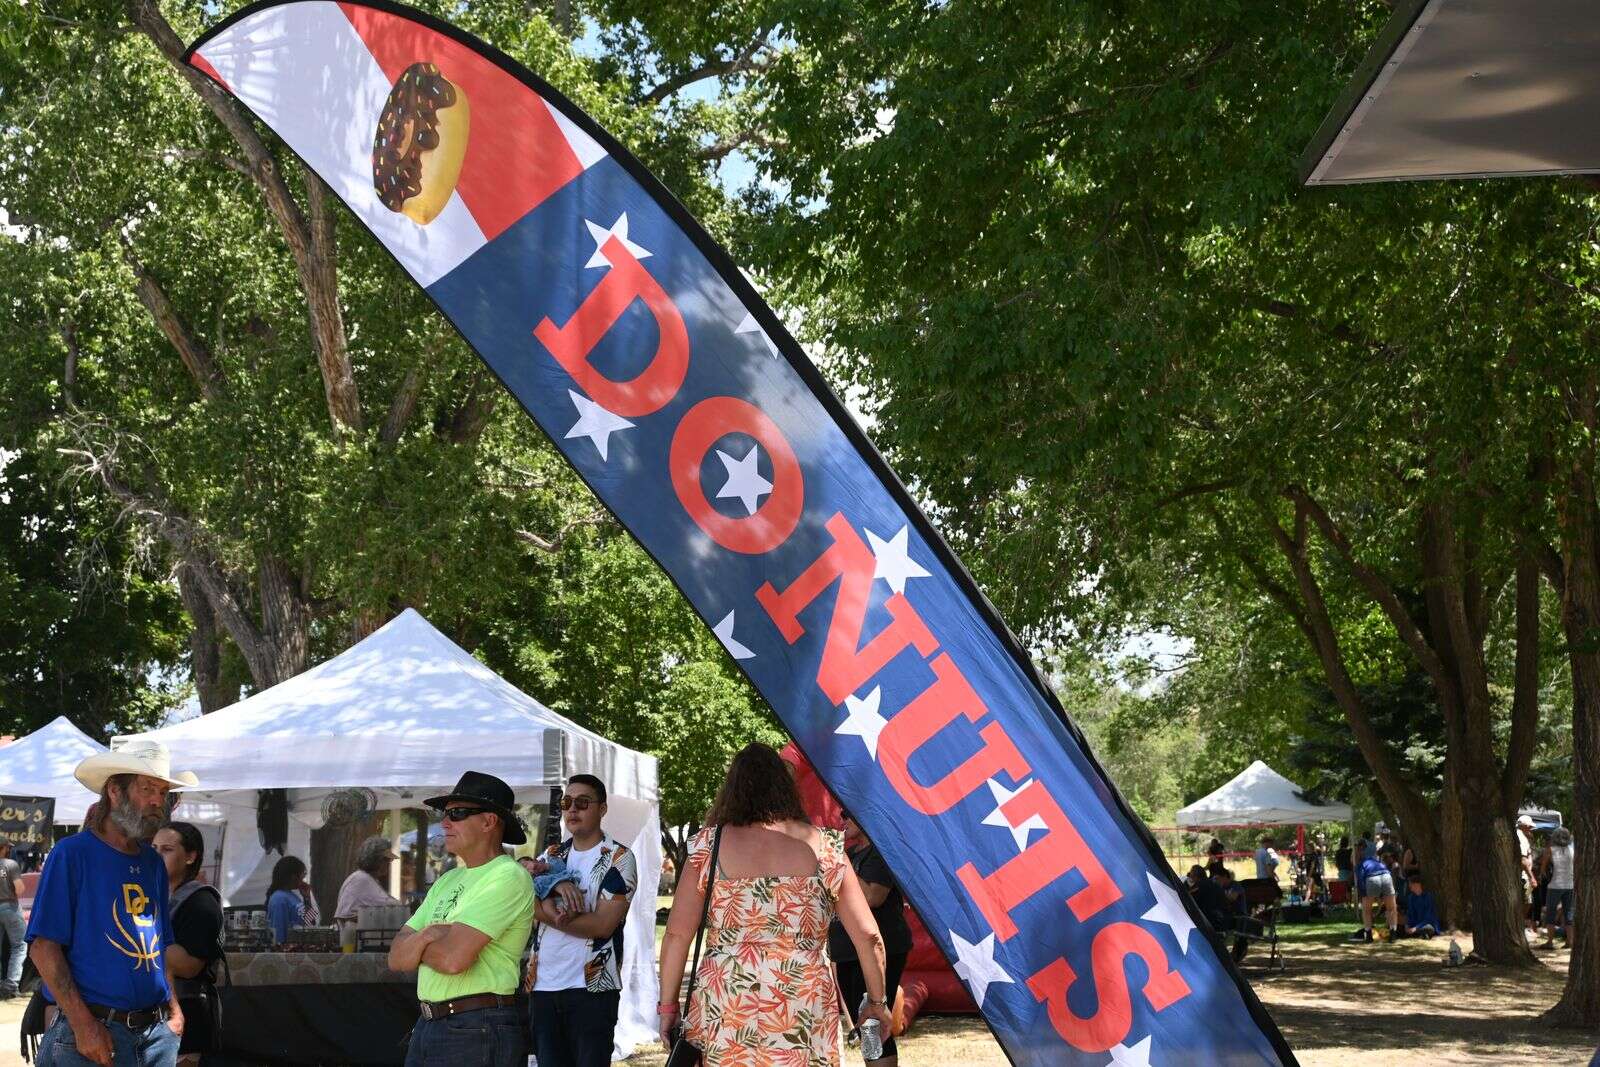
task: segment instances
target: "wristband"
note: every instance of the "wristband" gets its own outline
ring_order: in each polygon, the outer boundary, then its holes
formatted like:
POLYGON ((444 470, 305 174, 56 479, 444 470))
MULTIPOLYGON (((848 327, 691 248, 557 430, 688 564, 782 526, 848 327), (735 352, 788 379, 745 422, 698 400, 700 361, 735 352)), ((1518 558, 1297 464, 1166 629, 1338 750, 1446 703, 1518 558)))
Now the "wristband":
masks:
POLYGON ((657 1015, 679 1014, 680 1008, 675 1004, 662 1004, 657 1006, 657 1015))

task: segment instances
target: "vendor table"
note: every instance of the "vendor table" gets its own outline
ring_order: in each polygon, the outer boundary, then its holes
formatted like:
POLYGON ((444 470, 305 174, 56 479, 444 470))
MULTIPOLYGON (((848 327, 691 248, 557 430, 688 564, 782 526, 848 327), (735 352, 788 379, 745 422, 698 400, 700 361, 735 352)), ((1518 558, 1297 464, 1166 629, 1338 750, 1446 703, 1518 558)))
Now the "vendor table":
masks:
POLYGON ((223 990, 223 1052, 205 1057, 205 1064, 295 1064, 402 1065, 405 1058, 405 1041, 418 1016, 414 976, 388 970, 385 953, 229 953, 231 985, 223 990))

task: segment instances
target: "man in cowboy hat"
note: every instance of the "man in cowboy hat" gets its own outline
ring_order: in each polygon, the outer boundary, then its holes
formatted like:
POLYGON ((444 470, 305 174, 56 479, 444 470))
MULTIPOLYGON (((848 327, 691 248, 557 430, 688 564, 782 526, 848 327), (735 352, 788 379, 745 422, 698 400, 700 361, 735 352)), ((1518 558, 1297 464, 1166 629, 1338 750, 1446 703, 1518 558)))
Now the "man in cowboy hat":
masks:
POLYGON ((522 1014, 515 999, 522 955, 532 929, 534 897, 531 879, 503 848, 526 842, 525 828, 513 810, 514 796, 508 784, 493 776, 468 770, 451 793, 423 801, 443 813, 445 846, 458 863, 434 883, 420 908, 395 939, 387 960, 392 970, 417 973, 421 1018, 411 1034, 406 1067, 444 1066, 470 1062, 522 1067, 529 1056, 522 1014), (451 1025, 452 1018, 470 1013, 470 1026, 451 1025))
POLYGON ((88 1062, 113 1067, 170 1067, 176 1060, 184 1022, 163 957, 171 938, 168 917, 168 879, 164 864, 148 841, 167 819, 169 789, 199 784, 192 772, 173 773, 165 745, 137 738, 117 738, 108 752, 91 756, 76 766, 75 778, 100 796, 83 831, 57 844, 44 865, 27 931, 30 955, 44 983, 43 997, 60 1010, 41 1040, 37 1062, 42 1065, 88 1062))

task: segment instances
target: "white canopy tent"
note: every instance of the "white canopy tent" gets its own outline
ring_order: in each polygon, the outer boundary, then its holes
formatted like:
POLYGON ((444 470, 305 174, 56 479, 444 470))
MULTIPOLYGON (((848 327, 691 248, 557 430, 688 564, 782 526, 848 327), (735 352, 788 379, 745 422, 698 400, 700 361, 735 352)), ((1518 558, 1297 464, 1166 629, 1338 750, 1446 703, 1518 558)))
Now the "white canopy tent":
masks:
POLYGON ((13 796, 55 798, 54 820, 57 825, 80 825, 96 796, 75 779, 73 772, 79 762, 91 755, 105 752, 108 747, 87 736, 64 716, 59 716, 45 726, 4 746, 0 777, 0 792, 13 796))
POLYGON ((1257 760, 1222 787, 1177 812, 1176 823, 1182 828, 1199 828, 1256 825, 1294 825, 1322 822, 1349 822, 1353 815, 1348 804, 1316 805, 1300 798, 1301 788, 1273 770, 1262 761, 1257 760))
POLYGON ((360 643, 316 667, 219 712, 143 734, 169 746, 175 768, 195 771, 201 786, 186 793, 180 812, 226 821, 222 882, 223 898, 260 903, 274 856, 261 850, 255 826, 257 790, 288 790, 292 853, 307 859, 310 829, 322 824, 322 801, 333 791, 361 786, 374 792, 379 810, 417 809, 423 798, 448 791, 466 769, 494 774, 515 789, 519 803, 548 802, 550 789, 575 773, 594 773, 609 787, 605 829, 637 855, 639 884, 625 927, 624 995, 616 1042, 622 1054, 654 1037, 658 982, 654 967, 655 894, 661 862, 656 760, 585 730, 509 684, 409 609, 360 643))

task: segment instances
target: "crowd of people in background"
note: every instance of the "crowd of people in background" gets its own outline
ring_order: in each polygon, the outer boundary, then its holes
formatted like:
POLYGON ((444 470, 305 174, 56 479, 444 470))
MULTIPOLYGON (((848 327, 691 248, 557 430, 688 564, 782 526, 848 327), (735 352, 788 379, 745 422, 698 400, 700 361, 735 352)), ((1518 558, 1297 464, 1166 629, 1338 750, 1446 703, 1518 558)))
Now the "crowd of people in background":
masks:
MULTIPOLYGON (((1379 822, 1371 835, 1341 836, 1331 854, 1321 833, 1304 839, 1303 846, 1286 856, 1278 851, 1271 836, 1260 837, 1252 858, 1256 882, 1277 886, 1284 873, 1289 873, 1289 902, 1327 903, 1335 899, 1326 879, 1326 867, 1331 858, 1337 881, 1349 887, 1349 900, 1359 908, 1359 926, 1349 939, 1356 942, 1378 942, 1412 938, 1433 938, 1444 932, 1437 901, 1416 849, 1379 822)), ((1521 859, 1521 887, 1530 936, 1543 935, 1535 946, 1544 952, 1570 944, 1574 894, 1573 837, 1569 829, 1557 825, 1538 837, 1532 818, 1524 813, 1516 822, 1516 837, 1521 859)), ((1251 914, 1245 891, 1226 864, 1227 849, 1214 837, 1207 848, 1207 863, 1190 868, 1186 881, 1198 905, 1238 960, 1247 950, 1247 938, 1236 935, 1251 914)))

